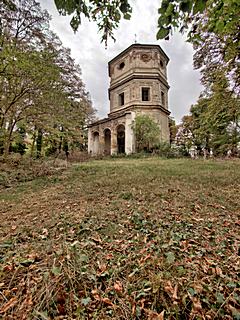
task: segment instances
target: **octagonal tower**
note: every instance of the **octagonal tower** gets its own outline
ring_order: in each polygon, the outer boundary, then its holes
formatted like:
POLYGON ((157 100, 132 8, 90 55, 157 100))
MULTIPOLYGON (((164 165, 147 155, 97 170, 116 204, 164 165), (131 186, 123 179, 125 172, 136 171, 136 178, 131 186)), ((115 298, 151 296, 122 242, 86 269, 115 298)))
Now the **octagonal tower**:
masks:
POLYGON ((167 66, 169 59, 160 46, 156 45, 138 44, 133 44, 110 61, 108 65, 110 80, 109 94, 110 104, 110 112, 107 118, 98 121, 89 126, 89 152, 93 154, 110 154, 124 152, 128 154, 135 152, 135 140, 132 128, 133 122, 137 114, 148 114, 159 124, 159 133, 161 141, 169 141, 169 131, 168 118, 170 113, 168 110, 168 91, 169 87, 167 79, 167 66))

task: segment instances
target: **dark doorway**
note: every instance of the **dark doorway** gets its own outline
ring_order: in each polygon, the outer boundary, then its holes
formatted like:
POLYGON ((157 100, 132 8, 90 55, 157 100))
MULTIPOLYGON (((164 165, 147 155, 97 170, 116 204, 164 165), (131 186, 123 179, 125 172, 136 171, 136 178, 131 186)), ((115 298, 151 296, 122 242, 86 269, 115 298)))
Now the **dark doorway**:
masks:
POLYGON ((105 129, 104 134, 104 143, 105 141, 104 151, 105 155, 110 155, 111 153, 111 133, 110 129, 105 129))
POLYGON ((120 125, 117 129, 117 139, 118 149, 118 153, 125 153, 125 129, 124 125, 120 125))

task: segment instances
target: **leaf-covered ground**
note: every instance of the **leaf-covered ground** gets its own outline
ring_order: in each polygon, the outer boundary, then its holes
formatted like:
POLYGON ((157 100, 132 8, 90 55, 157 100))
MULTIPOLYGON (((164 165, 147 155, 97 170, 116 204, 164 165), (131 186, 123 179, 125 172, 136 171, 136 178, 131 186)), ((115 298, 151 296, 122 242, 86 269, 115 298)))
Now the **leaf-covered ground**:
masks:
POLYGON ((0 192, 0 204, 1 226, 0 233, 0 319, 147 319, 151 320, 172 319, 240 319, 239 247, 240 233, 240 161, 162 160, 155 158, 146 159, 121 159, 94 161, 78 165, 73 165, 66 171, 54 177, 40 178, 0 192))

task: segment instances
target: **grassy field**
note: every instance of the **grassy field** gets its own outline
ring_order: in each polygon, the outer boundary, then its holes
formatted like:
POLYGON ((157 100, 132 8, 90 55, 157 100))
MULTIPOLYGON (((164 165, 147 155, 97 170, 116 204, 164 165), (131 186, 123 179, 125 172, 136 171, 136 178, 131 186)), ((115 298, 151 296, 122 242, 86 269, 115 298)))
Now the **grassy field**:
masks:
POLYGON ((240 233, 240 161, 169 160, 163 160, 155 158, 121 159, 103 160, 71 165, 66 171, 47 178, 40 178, 1 191, 0 198, 0 319, 147 319, 151 320, 172 319, 240 319, 239 247, 240 233))

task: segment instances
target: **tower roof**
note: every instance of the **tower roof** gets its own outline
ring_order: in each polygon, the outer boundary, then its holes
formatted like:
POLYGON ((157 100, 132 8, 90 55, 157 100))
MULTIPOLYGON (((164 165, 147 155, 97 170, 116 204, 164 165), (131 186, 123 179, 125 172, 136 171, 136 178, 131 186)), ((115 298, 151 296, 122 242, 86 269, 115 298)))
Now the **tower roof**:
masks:
POLYGON ((118 59, 132 49, 136 48, 137 49, 142 48, 147 49, 145 48, 152 49, 158 49, 162 55, 166 58, 168 64, 169 60, 169 58, 163 50, 159 45, 149 44, 141 44, 135 43, 131 45, 108 62, 108 66, 109 65, 113 62, 118 59))

